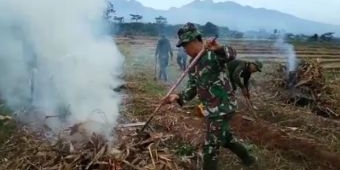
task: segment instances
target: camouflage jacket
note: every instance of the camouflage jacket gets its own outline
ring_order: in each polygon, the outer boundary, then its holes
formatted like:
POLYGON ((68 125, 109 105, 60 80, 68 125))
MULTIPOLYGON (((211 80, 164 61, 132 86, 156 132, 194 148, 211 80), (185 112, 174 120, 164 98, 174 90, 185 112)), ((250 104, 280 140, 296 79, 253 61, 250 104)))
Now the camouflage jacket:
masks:
POLYGON ((248 69, 249 62, 244 61, 240 60, 234 60, 228 63, 228 68, 230 80, 234 91, 235 90, 237 89, 237 86, 241 88, 241 89, 245 88, 248 89, 249 85, 249 81, 251 74, 248 70, 247 67, 248 69), (243 77, 243 82, 242 80, 243 77))
POLYGON ((186 89, 179 94, 180 98, 178 102, 181 104, 185 104, 187 102, 191 100, 197 95, 200 100, 204 106, 206 114, 212 116, 224 115, 235 111, 236 107, 236 101, 232 93, 232 89, 228 78, 228 74, 227 63, 232 60, 236 57, 236 51, 229 47, 228 47, 215 51, 210 51, 205 53, 198 62, 195 67, 190 70, 189 74, 189 78, 186 89), (229 51, 233 51, 232 53, 229 51))

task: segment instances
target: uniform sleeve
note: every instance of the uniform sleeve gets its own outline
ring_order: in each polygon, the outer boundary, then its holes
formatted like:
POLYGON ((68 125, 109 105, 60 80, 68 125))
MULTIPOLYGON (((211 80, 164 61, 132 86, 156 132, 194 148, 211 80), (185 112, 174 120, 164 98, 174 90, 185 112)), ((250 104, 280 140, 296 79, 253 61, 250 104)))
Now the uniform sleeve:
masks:
POLYGON ((190 101, 196 96, 197 92, 196 80, 193 74, 195 73, 190 73, 189 75, 189 79, 186 86, 186 89, 182 91, 179 95, 180 99, 179 98, 178 102, 181 106, 188 102, 189 101, 190 101))
POLYGON ((250 78, 249 77, 245 77, 244 80, 244 86, 248 91, 249 87, 249 80, 250 78))
POLYGON ((237 54, 236 50, 230 46, 225 45, 223 46, 219 49, 218 48, 215 52, 219 57, 222 62, 228 63, 230 61, 234 60, 236 58, 237 54))
POLYGON ((172 60, 173 58, 173 52, 171 46, 170 41, 168 41, 168 45, 169 51, 171 58, 172 60))
POLYGON ((236 68, 233 74, 232 75, 234 82, 234 83, 242 89, 246 87, 245 86, 242 80, 241 79, 241 74, 243 70, 245 65, 243 64, 239 64, 236 68))
POLYGON ((158 56, 159 52, 160 45, 160 41, 158 41, 155 53, 155 56, 158 56))

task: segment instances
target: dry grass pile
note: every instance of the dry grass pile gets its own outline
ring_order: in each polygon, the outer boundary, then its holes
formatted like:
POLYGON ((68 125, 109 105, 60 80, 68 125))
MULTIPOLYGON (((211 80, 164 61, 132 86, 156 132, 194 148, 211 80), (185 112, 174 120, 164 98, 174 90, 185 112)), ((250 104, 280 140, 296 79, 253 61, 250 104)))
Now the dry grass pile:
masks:
POLYGON ((87 140, 71 141, 66 137, 57 136, 57 139, 47 139, 43 133, 33 133, 31 129, 22 127, 2 144, 0 148, 0 169, 5 169, 9 170, 22 169, 39 170, 43 169, 54 170, 73 170, 77 169, 82 170, 137 170, 157 169, 172 170, 193 169, 193 166, 199 165, 200 160, 193 148, 177 148, 173 145, 174 135, 157 132, 145 132, 140 134, 133 128, 126 128, 116 129, 119 136, 119 140, 112 142, 108 141, 102 136, 93 133, 87 140))
POLYGON ((10 170, 19 169, 42 170, 40 169, 59 170, 68 170, 81 169, 87 170, 91 169, 106 170, 113 170, 118 169, 122 166, 114 150, 110 149, 106 140, 101 136, 94 134, 87 140, 76 143, 70 142, 60 137, 55 140, 48 139, 42 135, 33 132, 29 129, 22 127, 2 144, 0 150, 0 169, 5 169, 10 170))
POLYGON ((333 90, 326 80, 323 68, 320 63, 316 60, 312 60, 310 61, 304 61, 299 64, 295 71, 288 72, 284 66, 280 66, 275 75, 276 76, 274 89, 281 98, 288 103, 292 103, 299 106, 306 106, 310 108, 315 113, 324 117, 339 118, 340 116, 335 110, 337 106, 337 101, 334 96, 333 90))

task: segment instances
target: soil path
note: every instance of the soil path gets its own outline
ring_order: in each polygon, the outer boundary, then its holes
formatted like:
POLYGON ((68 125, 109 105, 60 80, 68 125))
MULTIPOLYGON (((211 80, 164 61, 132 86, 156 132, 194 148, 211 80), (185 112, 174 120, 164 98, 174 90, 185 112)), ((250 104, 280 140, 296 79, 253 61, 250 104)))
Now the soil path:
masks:
POLYGON ((241 115, 236 115, 231 123, 234 130, 237 136, 248 139, 257 145, 264 146, 270 149, 279 149, 283 151, 292 151, 302 154, 308 160, 312 161, 324 166, 335 170, 340 168, 340 155, 331 152, 326 150, 324 146, 313 141, 308 139, 300 138, 295 137, 283 131, 269 123, 260 119, 255 121, 251 121, 246 119, 241 115))

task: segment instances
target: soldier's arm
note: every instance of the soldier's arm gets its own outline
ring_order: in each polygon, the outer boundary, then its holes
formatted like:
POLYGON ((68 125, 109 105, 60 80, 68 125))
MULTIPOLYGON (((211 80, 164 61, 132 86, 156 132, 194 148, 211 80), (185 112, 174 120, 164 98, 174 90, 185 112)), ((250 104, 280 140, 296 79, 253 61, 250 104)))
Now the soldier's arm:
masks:
POLYGON ((245 87, 245 86, 241 79, 241 74, 244 68, 244 64, 239 64, 236 68, 232 76, 235 84, 241 88, 242 89, 246 88, 245 87))
POLYGON ((189 101, 190 101, 196 96, 197 92, 196 80, 194 76, 191 74, 195 74, 193 73, 189 73, 189 79, 187 83, 186 89, 182 91, 179 95, 179 99, 178 101, 179 105, 183 106, 183 105, 189 101))
POLYGON ((160 42, 158 40, 157 46, 155 52, 155 56, 158 56, 159 52, 160 42))
POLYGON ((244 79, 244 86, 247 90, 248 92, 249 90, 249 78, 247 77, 245 78, 244 79))
POLYGON ((173 53, 170 42, 168 40, 168 45, 169 51, 171 58, 171 62, 173 59, 173 53))
POLYGON ((235 59, 237 54, 236 50, 230 46, 225 45, 223 46, 222 46, 218 49, 214 51, 219 57, 222 62, 228 63, 230 61, 235 59))
POLYGON ((173 53, 171 48, 170 46, 170 50, 171 62, 173 59, 173 53))

